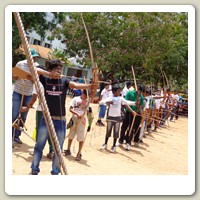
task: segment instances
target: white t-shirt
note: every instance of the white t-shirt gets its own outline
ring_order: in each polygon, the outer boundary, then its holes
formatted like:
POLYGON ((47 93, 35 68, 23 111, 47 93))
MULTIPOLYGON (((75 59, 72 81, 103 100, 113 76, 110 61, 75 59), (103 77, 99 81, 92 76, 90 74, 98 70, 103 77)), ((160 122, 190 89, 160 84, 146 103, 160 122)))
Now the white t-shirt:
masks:
MULTIPOLYGON (((105 99, 112 96, 112 92, 109 87, 108 89, 104 88, 101 93, 102 99, 102 100, 106 100, 105 99)), ((100 103, 101 101, 99 103, 100 105, 104 105, 107 103, 100 103)))
POLYGON ((174 106, 177 106, 179 99, 179 95, 177 94, 172 94, 172 96, 175 100, 174 101, 174 106))
POLYGON ((146 105, 148 101, 146 97, 144 99, 144 110, 146 110, 146 105))
POLYGON ((147 109, 151 108, 150 104, 151 102, 149 101, 154 99, 153 98, 152 96, 147 96, 145 97, 147 101, 145 107, 145 109, 147 109))
POLYGON ((129 90, 126 85, 125 85, 121 93, 123 98, 124 97, 125 97, 127 93, 129 90))
POLYGON ((74 97, 71 101, 70 103, 70 107, 72 106, 74 109, 74 111, 81 115, 84 114, 85 111, 87 107, 88 101, 89 100, 83 100, 82 101, 81 96, 76 96, 78 97, 74 97))
POLYGON ((166 98, 162 105, 162 108, 165 108, 169 106, 167 105, 171 102, 169 98, 167 97, 170 95, 166 94, 166 98))
POLYGON ((123 104, 128 105, 135 105, 135 102, 131 101, 129 101, 120 96, 116 97, 112 96, 113 97, 109 97, 106 99, 101 101, 104 103, 112 101, 114 103, 112 104, 111 104, 108 112, 108 116, 113 117, 120 117, 121 115, 121 108, 122 104, 125 105, 123 104))
MULTIPOLYGON (((33 91, 33 83, 31 81, 27 80, 26 81, 20 78, 18 78, 15 83, 14 87, 14 91, 20 94, 23 94, 27 96, 31 96, 33 91)), ((24 61, 20 61, 16 64, 16 68, 17 67, 29 73, 30 73, 30 68, 27 62, 27 60, 22 60, 24 61)), ((35 66, 39 65, 36 61, 35 64, 34 62, 35 66)))
POLYGON ((145 109, 149 109, 150 96, 146 96, 145 98, 146 100, 145 109))
POLYGON ((161 105, 162 98, 158 99, 155 99, 156 110, 157 109, 159 109, 161 105))

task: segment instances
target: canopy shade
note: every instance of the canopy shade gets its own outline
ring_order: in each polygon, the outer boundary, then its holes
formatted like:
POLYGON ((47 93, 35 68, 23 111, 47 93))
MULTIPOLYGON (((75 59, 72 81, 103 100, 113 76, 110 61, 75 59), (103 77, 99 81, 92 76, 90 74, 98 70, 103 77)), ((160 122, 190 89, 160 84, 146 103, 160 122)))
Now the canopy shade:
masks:
MULTIPOLYGON (((49 48, 48 48, 38 45, 29 44, 29 47, 35 49, 38 53, 40 57, 45 59, 49 59, 49 58, 48 54, 53 52, 53 50, 49 48)), ((20 51, 23 53, 24 53, 24 51, 23 46, 19 46, 21 47, 17 50, 20 51)))

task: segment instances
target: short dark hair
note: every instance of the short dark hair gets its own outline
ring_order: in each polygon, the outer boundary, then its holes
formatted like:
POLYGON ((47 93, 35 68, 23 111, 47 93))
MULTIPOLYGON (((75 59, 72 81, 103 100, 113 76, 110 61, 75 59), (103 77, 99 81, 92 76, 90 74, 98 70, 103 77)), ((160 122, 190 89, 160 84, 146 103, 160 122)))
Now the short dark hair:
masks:
POLYGON ((142 86, 144 85, 138 85, 137 89, 142 92, 144 87, 142 86))
POLYGON ((129 80, 126 84, 127 87, 132 85, 132 84, 129 80))
POLYGON ((105 82, 104 85, 105 86, 107 86, 111 84, 109 82, 105 82))
POLYGON ((145 92, 148 94, 152 93, 150 92, 152 91, 148 88, 147 87, 145 92))
POLYGON ((82 89, 84 90, 81 90, 81 94, 83 94, 87 96, 87 92, 86 89, 82 89))
POLYGON ((47 70, 51 70, 59 66, 63 67, 63 66, 62 62, 58 59, 54 59, 56 60, 50 60, 46 62, 46 67, 49 69, 47 70))
POLYGON ((112 92, 114 93, 118 90, 122 88, 116 86, 114 87, 112 87, 112 92))
POLYGON ((146 89, 147 89, 145 85, 144 84, 142 91, 144 93, 146 93, 146 89))

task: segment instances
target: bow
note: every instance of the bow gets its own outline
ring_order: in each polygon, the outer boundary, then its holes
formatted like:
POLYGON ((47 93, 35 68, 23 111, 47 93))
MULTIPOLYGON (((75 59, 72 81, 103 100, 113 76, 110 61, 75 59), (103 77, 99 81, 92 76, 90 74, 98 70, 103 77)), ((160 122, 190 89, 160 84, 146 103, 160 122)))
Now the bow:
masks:
MULTIPOLYGON (((87 38, 89 47, 91 60, 92 64, 92 76, 93 74, 92 81, 93 83, 97 83, 98 81, 98 70, 97 65, 94 61, 93 53, 88 31, 84 20, 82 15, 81 13, 81 18, 83 23, 87 38)), ((89 107, 89 103, 94 101, 94 96, 96 92, 93 88, 93 91, 91 88, 91 93, 89 97, 88 93, 88 89, 87 91, 87 95, 89 99, 87 104, 86 111, 87 112, 87 111, 89 107)), ((77 155, 77 156, 81 156, 81 152, 85 142, 87 135, 88 130, 87 132, 86 130, 86 132, 83 143, 77 155)), ((77 123, 76 128, 77 128, 79 122, 80 124, 81 120, 77 123)), ((89 119, 89 123, 91 127, 91 122, 89 119)), ((86 82, 86 79, 83 80, 86 82)), ((84 115, 83 117, 85 116, 86 112, 84 115)))
MULTIPOLYGON (((98 73, 99 71, 97 65, 94 61, 93 53, 91 44, 89 35, 84 19, 82 14, 81 13, 81 18, 83 23, 86 35, 89 47, 90 54, 92 65, 92 83, 98 83, 98 73)), ((90 96, 91 100, 90 98, 90 102, 93 102, 96 91, 94 90, 92 90, 90 96)))
MULTIPOLYGON (((132 72, 134 80, 135 88, 137 97, 138 97, 137 92, 137 87, 135 75, 133 66, 131 66, 132 70, 132 72)), ((135 120, 137 114, 135 114, 132 121, 131 126, 129 130, 129 134, 128 135, 130 136, 132 131, 135 120)), ((138 102, 138 99, 137 100, 138 102)), ((137 106, 137 105, 136 104, 136 106, 137 106)))
POLYGON ((162 71, 164 75, 166 80, 167 86, 169 89, 169 82, 165 72, 163 71, 162 71))

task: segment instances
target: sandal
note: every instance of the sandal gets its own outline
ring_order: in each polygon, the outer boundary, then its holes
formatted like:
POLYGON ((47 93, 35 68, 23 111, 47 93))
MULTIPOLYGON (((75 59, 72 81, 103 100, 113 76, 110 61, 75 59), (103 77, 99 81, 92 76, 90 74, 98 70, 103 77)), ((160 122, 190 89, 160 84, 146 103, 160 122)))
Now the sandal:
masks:
POLYGON ((82 157, 82 155, 80 154, 78 155, 77 155, 75 159, 76 161, 80 161, 82 157))
POLYGON ((71 155, 71 154, 70 150, 64 150, 64 155, 66 156, 71 155))
POLYGON ((50 152, 47 154, 47 158, 52 159, 54 155, 54 152, 50 152))

